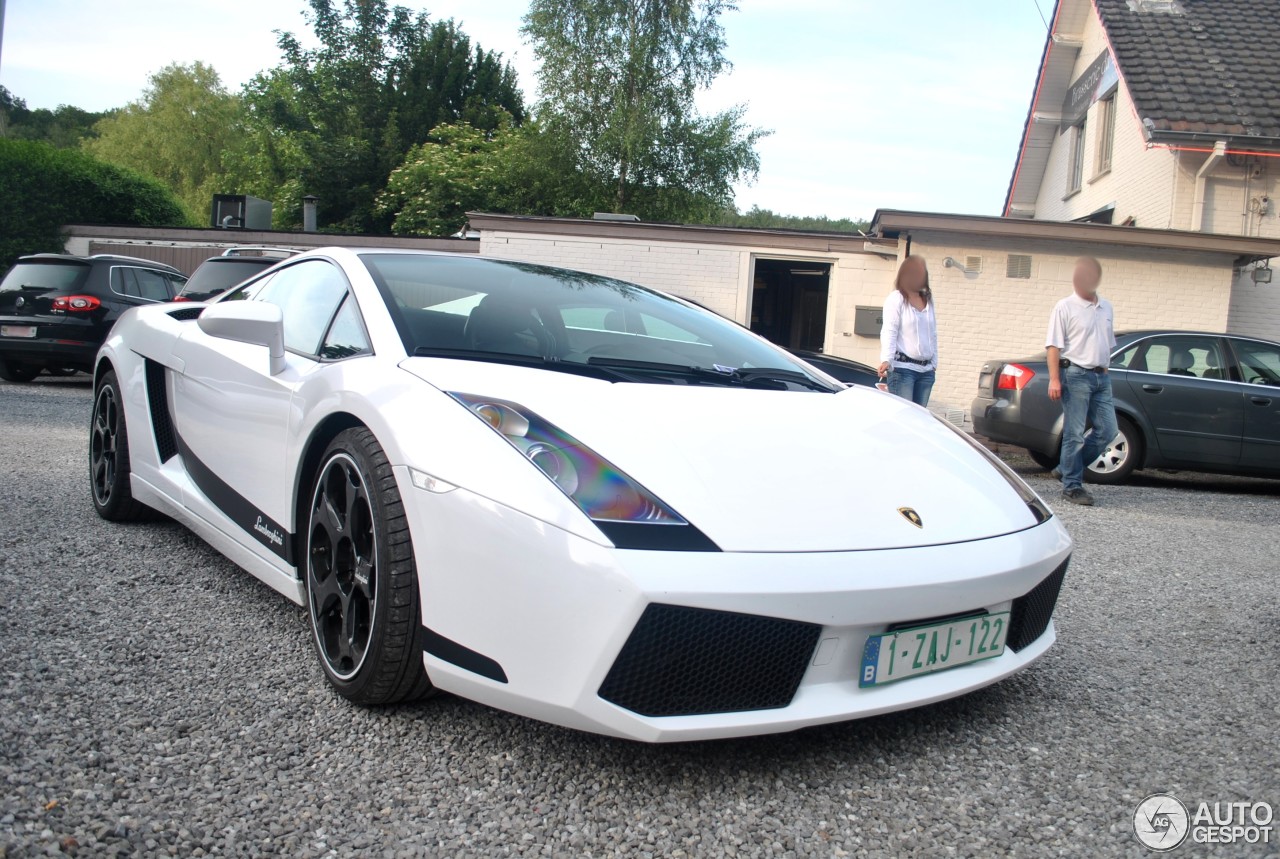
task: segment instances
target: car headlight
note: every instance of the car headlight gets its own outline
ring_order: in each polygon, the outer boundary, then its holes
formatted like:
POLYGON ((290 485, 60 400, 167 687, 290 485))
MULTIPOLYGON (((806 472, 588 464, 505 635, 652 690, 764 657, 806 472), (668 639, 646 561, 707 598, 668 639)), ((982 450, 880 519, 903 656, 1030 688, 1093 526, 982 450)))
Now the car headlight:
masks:
POLYGON ((1039 525, 1052 517, 1052 511, 1031 487, 1026 484, 1016 472, 968 433, 938 415, 933 415, 938 421, 961 437, 991 463, 1001 475, 1018 494, 1031 511, 1039 525))
POLYGON ((509 401, 450 391, 451 396, 492 428, 521 453, 577 505, 620 548, 716 550, 714 544, 671 508, 615 466, 568 434, 524 407, 509 401), (655 529, 647 526, 676 526, 655 529), (635 526, 645 529, 643 536, 635 526))

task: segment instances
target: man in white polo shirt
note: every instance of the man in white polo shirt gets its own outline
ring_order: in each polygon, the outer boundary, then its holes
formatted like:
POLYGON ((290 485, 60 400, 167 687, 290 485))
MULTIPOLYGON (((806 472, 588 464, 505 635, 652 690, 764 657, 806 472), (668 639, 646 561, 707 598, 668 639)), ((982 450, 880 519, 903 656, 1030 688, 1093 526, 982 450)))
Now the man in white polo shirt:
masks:
POLYGON ((1050 320, 1047 340, 1050 399, 1063 403, 1064 425, 1059 471, 1063 487, 1063 498, 1072 503, 1088 506, 1094 504, 1094 498, 1083 486, 1084 469, 1105 451, 1117 432, 1109 371, 1110 356, 1116 345, 1113 328, 1114 315, 1111 303, 1097 295, 1102 273, 1100 262, 1091 257, 1082 257, 1076 261, 1073 276, 1074 294, 1057 302, 1050 320), (1085 439, 1086 425, 1093 426, 1093 433, 1085 439))

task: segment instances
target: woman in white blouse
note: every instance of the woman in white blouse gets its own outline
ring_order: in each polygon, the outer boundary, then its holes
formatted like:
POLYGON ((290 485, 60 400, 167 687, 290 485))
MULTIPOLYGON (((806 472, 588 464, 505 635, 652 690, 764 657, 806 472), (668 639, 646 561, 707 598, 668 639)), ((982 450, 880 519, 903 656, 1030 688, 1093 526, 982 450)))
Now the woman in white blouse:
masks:
POLYGON ((887 377, 888 391, 922 406, 927 405, 934 382, 937 363, 937 329, 935 312, 926 265, 922 257, 912 255, 906 258, 898 269, 894 290, 884 302, 879 372, 882 378, 887 377))

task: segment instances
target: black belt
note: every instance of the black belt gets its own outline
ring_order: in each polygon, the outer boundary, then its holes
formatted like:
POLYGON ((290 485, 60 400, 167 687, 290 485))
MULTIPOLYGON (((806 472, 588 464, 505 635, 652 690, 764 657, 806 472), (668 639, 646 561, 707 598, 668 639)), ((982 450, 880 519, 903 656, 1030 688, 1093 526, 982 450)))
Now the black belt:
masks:
POLYGON ((926 366, 930 364, 933 359, 924 360, 913 358, 900 351, 895 354, 895 360, 898 361, 921 366, 926 366))
POLYGON ((1060 359, 1060 369, 1065 369, 1069 366, 1074 366, 1080 369, 1096 373, 1107 373, 1109 368, 1105 366, 1089 367, 1072 362, 1066 359, 1060 359))

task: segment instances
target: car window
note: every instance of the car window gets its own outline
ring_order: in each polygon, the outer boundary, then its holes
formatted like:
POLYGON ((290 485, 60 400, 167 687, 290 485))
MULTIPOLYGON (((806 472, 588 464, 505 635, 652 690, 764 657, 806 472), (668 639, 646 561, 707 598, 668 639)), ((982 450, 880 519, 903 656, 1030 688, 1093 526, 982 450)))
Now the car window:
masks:
POLYGON ((317 355, 321 339, 347 291, 347 282, 335 266, 323 260, 308 260, 280 270, 266 283, 255 285, 253 300, 270 302, 280 307, 283 315, 285 348, 308 355, 317 355))
POLYGON ((331 325, 319 352, 321 358, 335 360, 371 352, 371 348, 354 298, 348 295, 343 302, 331 325))
POLYGON ((1145 348, 1127 365, 1129 369, 1176 376, 1223 380, 1230 378, 1217 338, 1189 335, 1152 338, 1145 342, 1145 348))
POLYGON ((72 262, 64 263, 24 262, 20 261, 11 268, 0 283, 0 292, 6 292, 23 290, 42 291, 54 290, 69 291, 78 291, 87 278, 90 271, 90 265, 72 262))
POLYGON ((1137 355, 1147 347, 1147 341, 1140 341, 1116 353, 1112 358, 1109 366, 1119 369, 1139 369, 1134 364, 1134 360, 1137 355))
POLYGON ((145 300, 160 302, 168 301, 172 296, 170 282, 164 274, 151 270, 138 268, 132 270, 137 286, 137 295, 145 300))
POLYGON ((139 297, 139 290, 133 268, 115 267, 111 269, 110 280, 112 291, 120 295, 128 297, 139 297))
POLYGON ((215 295, 233 287, 274 264, 278 260, 271 260, 265 263, 255 258, 216 257, 200 265, 186 283, 182 291, 184 295, 197 300, 215 295))
POLYGON ((1280 386, 1280 347, 1262 342, 1242 340, 1233 340, 1232 343, 1238 358, 1242 381, 1251 384, 1274 386, 1280 386))

